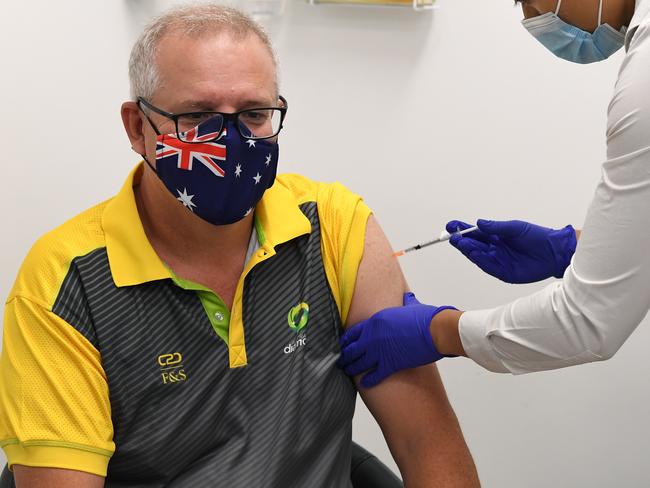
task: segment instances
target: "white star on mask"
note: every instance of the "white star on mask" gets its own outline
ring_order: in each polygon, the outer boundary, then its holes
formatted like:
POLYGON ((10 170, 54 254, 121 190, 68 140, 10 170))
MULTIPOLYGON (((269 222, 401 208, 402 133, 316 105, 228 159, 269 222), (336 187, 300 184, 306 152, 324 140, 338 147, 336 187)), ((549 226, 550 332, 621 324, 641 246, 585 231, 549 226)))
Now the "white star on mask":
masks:
POLYGON ((269 154, 266 158, 265 165, 268 167, 271 161, 271 154, 269 154))
POLYGON ((177 198, 184 206, 188 208, 193 212, 193 207, 197 207, 195 206, 197 205, 192 202, 194 195, 189 195, 188 196, 187 191, 185 187, 182 193, 177 188, 177 192, 179 195, 177 198))
POLYGON ((261 177, 261 176, 258 171, 258 173, 253 178, 255 181, 256 186, 258 184, 259 184, 261 177))
POLYGON ((248 216, 252 211, 253 210, 252 207, 250 208, 245 212, 244 217, 248 216))
POLYGON ((241 171, 242 173, 241 165, 239 164, 237 164, 235 170, 235 175, 236 177, 240 177, 241 171))
POLYGON ((255 147, 256 141, 251 139, 249 139, 245 142, 248 144, 249 144, 249 148, 251 147, 255 147))

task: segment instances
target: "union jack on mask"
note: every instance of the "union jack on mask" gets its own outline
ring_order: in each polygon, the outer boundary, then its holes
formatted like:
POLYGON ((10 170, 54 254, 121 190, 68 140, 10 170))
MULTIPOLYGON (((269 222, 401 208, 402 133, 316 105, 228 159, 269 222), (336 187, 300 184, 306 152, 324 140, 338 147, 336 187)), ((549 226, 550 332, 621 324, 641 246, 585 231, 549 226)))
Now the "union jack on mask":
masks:
POLYGON ((272 186, 276 176, 279 148, 277 143, 269 140, 255 140, 243 138, 232 121, 228 122, 219 140, 211 142, 201 142, 214 138, 219 121, 209 119, 183 135, 183 141, 174 134, 162 134, 157 138, 155 171, 172 195, 191 212, 214 225, 225 225, 237 222, 252 212, 266 190, 272 186))

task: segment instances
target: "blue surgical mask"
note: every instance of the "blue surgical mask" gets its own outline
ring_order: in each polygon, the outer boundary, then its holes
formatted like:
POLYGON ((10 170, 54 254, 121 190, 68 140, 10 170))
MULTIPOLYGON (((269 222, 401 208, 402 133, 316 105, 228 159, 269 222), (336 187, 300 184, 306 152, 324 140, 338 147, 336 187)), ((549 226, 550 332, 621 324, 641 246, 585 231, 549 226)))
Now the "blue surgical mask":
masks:
POLYGON ((567 23, 558 17, 561 4, 561 0, 559 0, 555 12, 549 12, 540 16, 525 20, 521 23, 537 40, 558 57, 575 63, 586 64, 605 60, 617 51, 624 45, 626 28, 622 28, 620 33, 607 24, 602 24, 602 0, 599 5, 598 27, 592 34, 567 23))
POLYGON ((200 143, 201 139, 209 139, 214 131, 213 125, 220 126, 220 122, 210 119, 183 135, 183 139, 195 143, 181 141, 175 134, 160 134, 157 139, 155 171, 171 194, 190 211, 210 223, 216 225, 232 224, 242 219, 253 211, 266 189, 272 186, 275 180, 279 149, 278 144, 271 139, 253 140, 242 137, 234 122, 230 121, 217 141, 200 143))

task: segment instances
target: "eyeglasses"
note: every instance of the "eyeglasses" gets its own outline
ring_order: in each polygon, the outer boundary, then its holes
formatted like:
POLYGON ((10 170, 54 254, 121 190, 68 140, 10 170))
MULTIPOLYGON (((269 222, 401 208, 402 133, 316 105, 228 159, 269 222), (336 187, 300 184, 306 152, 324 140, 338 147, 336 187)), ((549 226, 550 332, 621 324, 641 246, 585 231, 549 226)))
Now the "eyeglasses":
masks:
POLYGON ((232 120, 240 134, 243 138, 255 140, 267 139, 277 136, 281 130, 288 106, 286 99, 280 96, 283 107, 252 108, 232 113, 227 113, 211 111, 189 112, 176 114, 165 111, 153 105, 141 97, 136 98, 139 107, 147 118, 158 135, 162 134, 143 109, 142 106, 169 119, 174 122, 176 135, 179 140, 190 143, 202 143, 215 141, 221 137, 227 121, 232 120), (215 136, 207 140, 203 138, 199 140, 195 138, 192 129, 210 119, 212 132, 215 136))

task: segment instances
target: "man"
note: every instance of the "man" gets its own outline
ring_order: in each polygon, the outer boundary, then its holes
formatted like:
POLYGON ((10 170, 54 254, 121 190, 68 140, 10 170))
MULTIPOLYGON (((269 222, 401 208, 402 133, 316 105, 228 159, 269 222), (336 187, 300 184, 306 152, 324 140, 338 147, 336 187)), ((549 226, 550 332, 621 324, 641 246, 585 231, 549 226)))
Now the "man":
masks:
MULTIPOLYGON (((278 92, 275 61, 268 39, 256 24, 236 10, 210 5, 178 8, 152 22, 132 49, 130 72, 133 100, 122 105, 122 118, 133 150, 144 157, 116 197, 79 215, 40 240, 25 261, 6 305, 4 348, 0 368, 0 438, 19 487, 116 486, 349 487, 351 423, 356 393, 354 386, 336 367, 341 326, 367 318, 382 307, 399 304, 406 285, 382 231, 362 201, 339 185, 318 184, 293 174, 274 178, 278 154, 277 140, 288 105, 278 92)), ((407 486, 476 486, 479 480, 434 365, 400 375, 362 396, 383 429, 407 486)))

